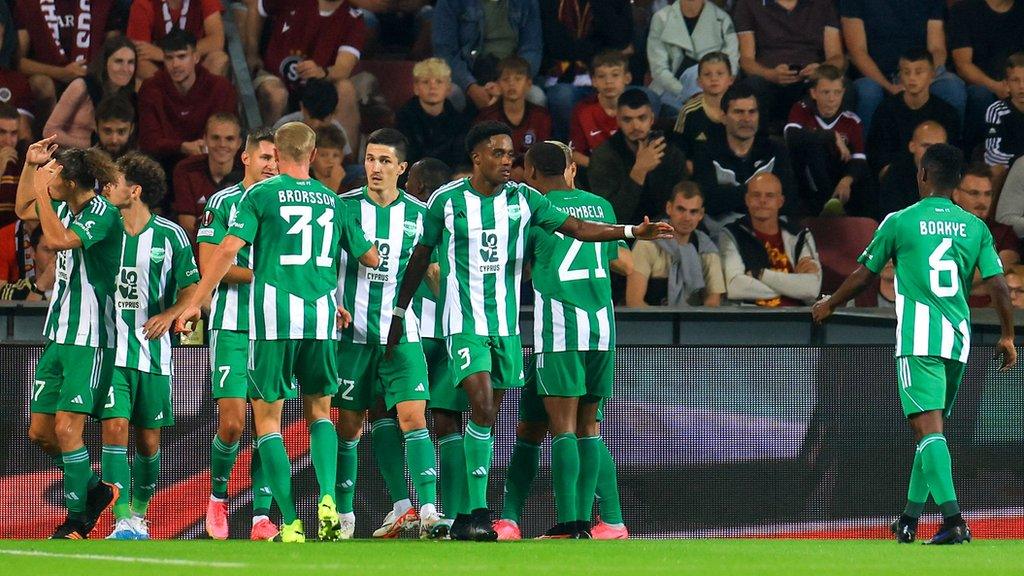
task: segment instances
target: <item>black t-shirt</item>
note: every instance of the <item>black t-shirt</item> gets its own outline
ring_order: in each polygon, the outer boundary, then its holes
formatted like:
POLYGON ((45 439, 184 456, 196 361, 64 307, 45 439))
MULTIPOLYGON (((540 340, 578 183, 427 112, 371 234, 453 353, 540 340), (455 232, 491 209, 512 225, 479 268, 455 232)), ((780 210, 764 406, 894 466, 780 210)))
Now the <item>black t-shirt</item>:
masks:
POLYGON ((437 158, 452 168, 468 160, 464 147, 464 140, 469 124, 466 117, 456 111, 450 101, 445 101, 443 112, 437 116, 431 116, 424 111, 417 98, 413 97, 396 114, 396 126, 407 138, 409 142, 406 160, 411 164, 425 157, 437 158))
POLYGON ((692 35, 695 28, 699 19, 700 14, 694 18, 684 16, 684 21, 687 28, 688 32, 692 35))
POLYGON ((887 76, 892 76, 897 70, 900 55, 913 48, 926 49, 927 22, 931 20, 942 20, 945 13, 945 0, 840 0, 840 17, 863 20, 868 52, 879 68, 887 76))
POLYGON ((704 147, 711 138, 725 138, 724 126, 711 120, 704 109, 702 96, 698 94, 686 102, 681 110, 673 131, 670 135, 671 141, 684 152, 688 158, 694 158, 700 149, 704 147))
POLYGON ((989 77, 998 80, 1005 76, 1005 62, 1008 56, 1024 49, 1024 2, 1016 1, 1008 12, 1001 14, 993 11, 984 0, 963 0, 953 6, 949 23, 950 50, 968 47, 973 49, 973 63, 984 71, 989 77))

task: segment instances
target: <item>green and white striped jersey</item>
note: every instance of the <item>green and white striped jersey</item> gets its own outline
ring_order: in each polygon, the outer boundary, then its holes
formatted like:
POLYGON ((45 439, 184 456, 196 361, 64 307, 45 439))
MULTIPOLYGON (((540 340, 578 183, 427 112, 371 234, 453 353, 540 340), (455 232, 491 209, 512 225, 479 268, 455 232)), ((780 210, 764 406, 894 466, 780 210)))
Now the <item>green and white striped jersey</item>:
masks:
POLYGON ((180 289, 198 282, 199 274, 188 236, 181 226, 154 214, 139 234, 133 237, 125 232, 115 297, 117 313, 116 322, 117 342, 115 358, 115 366, 163 375, 171 375, 171 336, 169 332, 157 340, 147 340, 143 333, 143 327, 149 319, 172 306, 180 289))
POLYGON ((527 237, 530 226, 536 226, 552 234, 569 216, 552 207, 551 203, 538 192, 525 184, 509 182, 490 196, 483 196, 472 187, 467 177, 450 183, 438 189, 428 201, 422 243, 430 247, 440 246, 441 299, 444 303, 444 335, 473 334, 484 336, 507 336, 518 335, 519 290, 527 237))
MULTIPOLYGON (((618 242, 586 243, 559 233, 550 234, 534 229, 529 236, 532 259, 532 280, 535 293, 534 318, 534 345, 542 352, 609 350, 615 347, 615 328, 609 262, 617 258, 618 242)), ((581 190, 550 191, 545 196, 556 209, 579 219, 612 224, 617 222, 612 206, 605 199, 581 190)))
POLYGON ((248 189, 239 203, 235 218, 230 224, 229 233, 252 245, 254 280, 250 294, 251 321, 249 330, 250 340, 336 339, 337 286, 340 266, 339 254, 343 249, 358 257, 372 247, 358 228, 335 193, 318 181, 311 179, 298 180, 284 173, 258 183, 248 189))
POLYGON ((928 197, 903 210, 889 214, 883 221, 858 261, 873 272, 880 273, 890 259, 894 261, 897 323, 897 338, 895 356, 934 356, 966 363, 970 349, 970 312, 968 298, 975 268, 986 278, 1004 273, 991 234, 985 222, 954 204, 948 198, 928 197))
MULTIPOLYGON (((377 247, 381 262, 377 268, 368 268, 359 263, 358 258, 341 253, 341 275, 338 282, 338 299, 352 315, 352 323, 340 332, 341 341, 363 344, 386 344, 392 320, 392 312, 397 303, 398 289, 404 276, 410 256, 422 236, 423 216, 427 206, 401 189, 396 200, 386 207, 379 206, 370 198, 365 186, 340 195, 341 201, 370 241, 377 247)), ((405 330, 401 342, 420 341, 415 313, 407 315, 403 326, 405 330)))
MULTIPOLYGON (((210 328, 216 330, 248 331, 249 323, 249 312, 250 284, 229 284, 221 283, 216 290, 211 303, 210 328)), ((218 245, 228 233, 230 224, 237 210, 237 206, 245 191, 241 183, 223 189, 211 196, 206 205, 197 235, 197 242, 218 245)), ((240 249, 233 264, 251 269, 251 246, 247 245, 240 249)))
MULTIPOLYGON (((420 338, 432 338, 439 339, 443 338, 443 305, 440 300, 431 290, 425 280, 420 285, 414 295, 410 308, 418 323, 420 338)), ((437 264, 438 249, 431 252, 431 264, 437 264)))
POLYGON ((55 256, 55 281, 44 329, 44 335, 55 343, 95 347, 113 347, 115 342, 114 303, 115 280, 119 265, 123 232, 123 222, 117 208, 106 199, 97 195, 88 202, 78 214, 73 214, 66 202, 52 202, 55 212, 64 225, 81 239, 83 247, 57 252, 55 256))

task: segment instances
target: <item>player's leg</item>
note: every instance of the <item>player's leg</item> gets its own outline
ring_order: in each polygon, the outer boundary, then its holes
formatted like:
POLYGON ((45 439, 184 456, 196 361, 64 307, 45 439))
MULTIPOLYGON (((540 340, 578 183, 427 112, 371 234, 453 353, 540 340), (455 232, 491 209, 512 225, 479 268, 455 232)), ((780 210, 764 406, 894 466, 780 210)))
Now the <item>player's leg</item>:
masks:
MULTIPOLYGON (((105 405, 101 427, 102 439, 101 469, 104 480, 118 488, 119 494, 113 505, 114 526, 107 539, 136 539, 131 521, 131 469, 127 453, 129 434, 130 399, 127 394, 117 393, 116 397, 105 405), (129 404, 124 410, 118 404, 129 404)), ((121 387, 118 383, 119 379, 115 373, 115 380, 111 388, 111 393, 121 387)))
POLYGON ((405 475, 405 450, 402 443, 402 435, 394 411, 388 411, 382 396, 378 396, 368 411, 368 418, 370 422, 372 451, 393 505, 392 509, 386 516, 381 527, 374 531, 373 537, 389 537, 398 533, 395 527, 395 519, 408 513, 412 508, 408 486, 405 475))
POLYGON ((577 486, 577 512, 576 533, 577 537, 590 537, 592 529, 591 518, 598 480, 601 470, 602 455, 601 450, 602 443, 598 433, 597 414, 599 404, 595 396, 587 396, 582 398, 578 410, 578 416, 577 426, 580 431, 579 446, 580 470, 577 486), (594 434, 585 434, 593 430, 594 434))
POLYGON ((161 428, 174 426, 171 380, 170 376, 134 371, 128 373, 135 392, 131 420, 136 432, 136 452, 132 469, 132 490, 131 507, 134 526, 139 539, 148 539, 148 528, 145 519, 149 505, 158 484, 161 455, 160 448, 161 428))
POLYGON ((521 531, 518 524, 533 482, 539 469, 541 445, 548 431, 548 416, 542 399, 538 396, 536 388, 536 354, 530 358, 525 371, 526 376, 519 403, 519 419, 516 430, 516 439, 506 472, 501 516, 494 526, 500 540, 517 540, 522 538, 521 531))
POLYGON ((304 340, 300 342, 293 370, 302 391, 304 416, 309 428, 311 458, 319 486, 318 517, 318 536, 321 541, 334 541, 341 538, 341 528, 336 502, 337 463, 339 448, 337 433, 330 413, 332 397, 337 393, 339 378, 336 343, 332 340, 304 340))
POLYGON ((250 540, 272 541, 279 535, 278 527, 270 518, 270 511, 273 500, 268 478, 261 461, 260 455, 254 440, 252 449, 249 470, 252 481, 252 521, 250 533, 250 540))
POLYGON ((247 384, 245 375, 248 352, 248 335, 242 332, 215 330, 211 332, 210 350, 212 395, 217 404, 218 427, 211 444, 210 457, 211 494, 208 501, 205 528, 212 539, 226 539, 228 535, 227 503, 228 499, 228 483, 239 452, 239 442, 245 426, 247 384))
POLYGON ((63 467, 63 462, 55 431, 55 415, 51 413, 46 413, 32 412, 30 415, 30 421, 29 428, 27 433, 29 441, 39 447, 52 461, 55 466, 62 471, 63 467))
POLYGON ((465 455, 462 431, 462 413, 469 411, 469 403, 464 390, 454 385, 452 380, 448 355, 444 340, 429 338, 421 340, 428 371, 430 398, 427 405, 431 412, 433 432, 438 443, 441 500, 444 511, 445 520, 434 527, 429 536, 435 538, 443 538, 449 535, 452 520, 460 513, 467 514, 468 510, 463 509, 468 497, 466 493, 465 455))
POLYGON ((376 370, 370 370, 373 359, 368 345, 339 342, 336 347, 338 360, 340 385, 332 400, 332 405, 338 409, 338 419, 336 428, 338 447, 336 455, 336 485, 337 507, 342 527, 341 538, 350 538, 355 526, 354 501, 357 480, 358 464, 357 450, 362 431, 367 408, 373 404, 376 376, 376 370))
MULTIPOLYGON (((581 442, 581 478, 591 474, 593 454, 590 449, 593 445, 598 463, 597 477, 594 494, 599 501, 601 520, 589 530, 593 539, 628 539, 628 531, 623 522, 617 479, 616 465, 611 453, 600 432, 600 424, 603 420, 606 400, 611 397, 613 390, 615 355, 613 350, 588 352, 588 395, 599 399, 593 421, 589 417, 589 412, 581 409, 578 421, 579 435, 581 442)), ((590 514, 592 506, 583 503, 584 513, 590 514)), ((589 490, 581 490, 581 495, 589 497, 589 490)))

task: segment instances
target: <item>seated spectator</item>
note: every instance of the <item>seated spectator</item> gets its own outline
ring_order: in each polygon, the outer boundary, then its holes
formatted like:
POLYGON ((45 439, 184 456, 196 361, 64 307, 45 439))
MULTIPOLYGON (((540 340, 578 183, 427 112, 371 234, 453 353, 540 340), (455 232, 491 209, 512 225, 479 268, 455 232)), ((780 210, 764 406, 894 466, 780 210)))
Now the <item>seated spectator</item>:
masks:
POLYGON ((618 132, 593 152, 589 170, 589 178, 592 191, 610 202, 620 223, 642 221, 645 216, 655 219, 661 215, 674 187, 686 177, 686 158, 680 150, 666 140, 661 131, 652 131, 654 115, 649 98, 643 90, 632 87, 620 96, 617 107, 618 132))
POLYGON ((102 99, 115 94, 131 99, 135 99, 136 61, 136 48, 132 41, 120 35, 114 35, 104 42, 102 52, 89 63, 87 76, 72 81, 65 90, 46 123, 43 132, 47 136, 56 134, 56 143, 61 146, 85 148, 93 144, 93 134, 96 123, 95 115, 96 107, 102 99))
POLYGON ((905 208, 917 202, 920 198, 918 191, 917 176, 924 153, 933 144, 947 143, 946 130, 937 122, 929 120, 922 123, 914 129, 911 139, 906 148, 898 154, 881 177, 878 203, 879 209, 876 219, 880 221, 888 214, 905 208))
POLYGON ((965 114, 966 96, 964 82, 957 76, 946 70, 947 48, 944 25, 946 2, 942 0, 921 0, 895 3, 888 0, 843 0, 839 3, 843 37, 850 61, 860 76, 853 82, 856 101, 856 112, 862 121, 865 133, 869 132, 873 115, 885 96, 898 94, 902 89, 898 74, 899 57, 911 50, 927 50, 931 55, 936 72, 929 89, 932 94, 952 105, 963 120, 965 114))
POLYGON ((832 215, 853 214, 859 216, 873 217, 877 209, 869 197, 870 189, 867 185, 870 176, 864 152, 864 140, 860 121, 856 114, 841 110, 847 82, 841 70, 829 65, 821 65, 815 73, 810 88, 810 97, 794 105, 784 132, 793 160, 794 171, 797 176, 802 198, 809 214, 817 214, 827 207, 826 212, 832 215))
POLYGON ((894 266, 891 259, 886 264, 879 276, 880 281, 879 284, 877 307, 891 309, 895 308, 895 301, 896 297, 895 290, 895 277, 894 266))
POLYGON ((175 29, 161 40, 161 47, 164 52, 164 67, 140 86, 138 107, 141 150, 171 166, 178 158, 206 153, 203 137, 209 117, 217 113, 235 114, 237 106, 237 96, 234 88, 226 78, 214 75, 198 64, 195 39, 190 33, 175 29))
POLYGON ((0 104, 0 176, 0 221, 0 226, 5 226, 16 221, 15 204, 17 190, 24 164, 24 158, 18 150, 21 115, 14 107, 8 104, 0 104))
POLYGON ((888 97, 879 105, 875 113, 875 120, 867 141, 867 155, 875 174, 883 174, 886 168, 910 141, 914 129, 923 122, 930 120, 937 122, 945 128, 948 141, 955 144, 959 141, 960 120, 954 108, 943 100, 931 97, 929 89, 934 77, 934 70, 930 53, 925 50, 914 50, 901 55, 899 62, 900 80, 903 91, 888 97))
POLYGON ((723 121, 725 137, 711 138, 694 158, 694 178, 704 194, 706 215, 704 223, 713 239, 717 239, 722 226, 741 217, 746 210, 745 203, 747 183, 757 174, 774 173, 783 186, 783 197, 787 199, 786 213, 800 213, 795 177, 786 146, 759 132, 760 120, 759 103, 757 97, 748 85, 740 83, 730 87, 722 97, 723 121))
MULTIPOLYGON (((36 284, 37 274, 37 253, 41 259, 45 259, 39 245, 42 234, 42 228, 37 221, 28 221, 16 220, 0 227, 0 300, 19 300, 38 301, 46 299, 45 292, 36 284)), ((43 276, 53 276, 52 269, 47 275, 44 271, 43 276)))
POLYGON ((703 56, 699 62, 697 80, 701 93, 690 98, 683 106, 674 127, 675 142, 686 154, 688 158, 694 158, 699 150, 712 138, 725 138, 725 131, 722 122, 723 113, 721 107, 721 99, 725 92, 734 82, 734 77, 728 56, 721 52, 713 52, 703 56))
POLYGON ((355 89, 349 78, 361 55, 365 39, 365 27, 360 10, 348 6, 345 0, 248 0, 249 12, 246 46, 247 59, 260 70, 253 82, 264 121, 272 125, 287 111, 290 96, 301 94, 303 85, 313 79, 325 79, 334 84, 338 94, 338 104, 334 115, 343 126, 347 135, 358 135, 360 120, 355 89), (267 17, 271 19, 272 26, 261 59, 259 49, 267 17))
POLYGON ((765 124, 771 126, 777 124, 780 128, 792 105, 804 95, 807 82, 820 64, 827 63, 841 69, 845 68, 838 18, 834 2, 830 0, 737 0, 733 14, 739 41, 741 69, 749 76, 748 81, 761 100, 765 124))
MULTIPOLYGON (((435 55, 445 60, 450 65, 455 90, 452 95, 453 103, 460 112, 470 102, 478 111, 494 104, 499 96, 497 62, 508 56, 517 55, 529 62, 529 77, 539 74, 542 55, 542 32, 537 0, 509 0, 505 2, 491 2, 483 0, 437 0, 432 21, 432 41, 435 55)), ((532 103, 542 106, 545 102, 544 93, 539 87, 533 86, 527 96, 532 103)))
POLYGON ((136 113, 131 101, 123 96, 115 94, 106 98, 97 105, 95 116, 96 120, 95 130, 98 142, 97 146, 104 151, 115 161, 128 152, 137 148, 134 142, 135 123, 136 113))
POLYGON ((618 100, 632 79, 628 69, 627 57, 616 51, 604 51, 595 56, 590 67, 593 86, 596 90, 595 94, 580 102, 574 108, 570 125, 570 142, 572 149, 572 159, 577 165, 585 169, 590 163, 590 156, 595 149, 618 131, 616 112, 618 100))
POLYGON ((436 158, 451 167, 465 160, 464 138, 469 126, 464 116, 457 112, 447 96, 451 88, 451 69, 441 58, 428 58, 416 64, 413 69, 413 86, 414 96, 396 113, 396 128, 404 134, 408 140, 407 160, 411 165, 422 158, 429 157, 436 158))
POLYGON ((560 141, 568 140, 570 119, 575 105, 593 92, 589 64, 600 50, 609 49, 624 55, 633 52, 631 2, 627 0, 562 0, 558 2, 539 2, 543 52, 540 72, 543 77, 548 109, 552 117, 554 137, 560 141))
POLYGON ((1006 283, 1010 293, 1012 303, 1014 308, 1019 310, 1024 308, 1024 277, 1020 271, 1020 267, 1018 266, 1005 274, 1006 283))
POLYGON ((755 176, 748 182, 746 195, 747 215, 725 227, 720 240, 720 247, 728 298, 733 301, 756 304, 765 307, 795 306, 810 305, 818 296, 821 285, 821 267, 813 237, 810 231, 780 217, 779 212, 785 201, 780 180, 773 174, 763 173, 755 176))
POLYGON ((695 182, 683 181, 675 187, 672 197, 666 204, 667 221, 673 226, 674 238, 669 240, 637 241, 633 248, 633 271, 628 277, 626 291, 626 305, 630 307, 663 306, 719 306, 725 291, 724 278, 718 248, 707 234, 698 228, 704 215, 702 194, 695 182))
MULTIPOLYGON (((999 223, 992 219, 993 185, 993 174, 991 168, 983 163, 977 163, 968 167, 959 185, 953 192, 952 199, 957 205, 986 222, 993 237, 994 245, 1004 270, 1009 270, 1021 261, 1019 240, 1012 227, 999 223)), ((991 303, 991 299, 979 272, 975 270, 969 301, 970 307, 988 307, 991 303)))
POLYGON ((345 137, 341 129, 327 123, 316 130, 316 155, 311 166, 312 176, 329 188, 337 193, 341 193, 346 174, 344 166, 344 150, 347 144, 345 137))
POLYGON ((724 10, 705 0, 680 0, 674 5, 669 5, 659 10, 652 16, 646 49, 652 78, 650 88, 661 97, 661 103, 677 111, 693 96, 701 91, 698 81, 698 64, 705 55, 715 52, 727 54, 730 71, 739 69, 739 45, 732 19, 724 10))
POLYGON ((1010 163, 1016 158, 1024 154, 1024 52, 1013 54, 1007 59, 1005 81, 1009 94, 1006 98, 994 102, 987 110, 986 117, 987 128, 985 142, 985 162, 992 167, 997 181, 1000 185, 1010 163))
POLYGON ((1012 227, 1019 238, 1024 238, 1024 156, 1015 160, 1009 171, 999 194, 995 217, 996 221, 1012 227))
MULTIPOLYGON (((526 152, 534 143, 551 139, 551 119, 546 109, 528 102, 525 97, 532 84, 529 75, 529 63, 521 57, 511 56, 503 59, 498 63, 498 80, 501 96, 496 103, 480 111, 475 122, 492 121, 500 121, 510 126, 513 131, 513 144, 516 156, 514 163, 515 167, 521 167, 526 152)), ((513 181, 522 179, 514 176, 513 181)))
POLYGON ((16 28, 10 11, 7 2, 0 1, 0 104, 9 104, 17 108, 22 115, 20 139, 27 141, 32 138, 32 128, 31 123, 35 119, 32 92, 26 77, 16 69, 18 58, 18 41, 16 28))
POLYGON ((346 143, 345 156, 349 156, 353 152, 349 143, 348 135, 341 123, 335 116, 339 101, 337 89, 334 84, 329 81, 320 79, 314 79, 306 82, 299 103, 299 110, 285 115, 272 125, 274 130, 289 122, 295 121, 304 123, 315 131, 322 126, 330 124, 339 128, 344 134, 346 143))
POLYGON ((967 103, 965 115, 966 142, 970 150, 984 138, 985 112, 994 101, 1009 98, 1009 87, 1003 82, 1007 57, 1024 49, 1024 3, 1013 0, 962 0, 951 5, 949 42, 957 72, 967 84, 967 103))
POLYGON ((221 16, 221 0, 197 0, 196 5, 190 0, 133 0, 128 19, 127 34, 138 46, 139 59, 138 66, 139 78, 145 80, 153 76, 163 63, 163 51, 156 46, 174 27, 187 31, 197 39, 196 51, 203 66, 212 73, 223 76, 227 75, 229 60, 224 48, 225 42, 224 28, 221 16))
POLYGON ((177 215, 178 222, 194 241, 196 230, 196 221, 203 213, 208 199, 219 190, 239 182, 243 175, 243 169, 239 161, 238 154, 242 144, 241 127, 237 117, 228 113, 215 113, 208 119, 204 136, 204 152, 184 159, 175 166, 173 175, 174 203, 173 207, 177 215))

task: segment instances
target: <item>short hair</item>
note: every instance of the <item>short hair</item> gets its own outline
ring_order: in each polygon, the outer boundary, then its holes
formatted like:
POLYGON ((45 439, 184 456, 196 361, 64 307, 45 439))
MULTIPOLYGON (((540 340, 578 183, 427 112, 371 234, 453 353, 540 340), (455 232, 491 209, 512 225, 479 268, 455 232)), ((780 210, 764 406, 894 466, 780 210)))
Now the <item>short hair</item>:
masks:
POLYGON ((844 72, 834 65, 828 64, 821 64, 811 76, 812 86, 815 87, 823 80, 832 81, 838 80, 843 82, 845 88, 846 82, 844 72))
POLYGON ((67 148, 56 153, 55 158, 62 168, 60 176, 63 180, 75 183, 79 189, 88 190, 94 190, 117 181, 119 172, 117 167, 106 152, 93 148, 67 148))
POLYGON ((546 140, 545 143, 552 144, 559 147, 562 150, 566 157, 566 161, 567 167, 572 161, 573 163, 572 156, 573 151, 570 145, 557 140, 546 140))
POLYGON ((0 119, 20 121, 21 114, 16 107, 8 103, 0 103, 0 119))
POLYGON ((676 184, 672 191, 672 194, 669 201, 671 202, 680 196, 685 199, 701 198, 703 204, 704 199, 704 195, 699 185, 695 182, 687 180, 683 180, 676 184))
POLYGON ((530 67, 529 62, 520 56, 516 55, 511 55, 499 60, 496 66, 496 73, 499 78, 503 73, 507 72, 515 74, 521 74, 530 78, 530 67))
POLYGON ((335 149, 343 152, 347 144, 347 139, 343 131, 336 125, 329 123, 316 129, 316 141, 315 139, 316 148, 335 149))
POLYGON ((976 161, 969 164, 964 171, 964 177, 969 176, 992 180, 994 176, 991 167, 985 163, 980 161, 976 161))
POLYGON ((605 50, 596 54, 592 60, 590 70, 594 72, 597 68, 604 67, 622 67, 624 70, 628 68, 628 60, 619 50, 605 50))
POLYGON ((931 183, 934 189, 941 191, 949 191, 955 189, 963 178, 964 158, 963 154, 957 147, 946 144, 934 144, 926 150, 921 161, 921 169, 925 172, 927 180, 931 183))
POLYGON ((274 132, 271 128, 265 127, 258 127, 249 131, 246 137, 245 149, 251 151, 257 149, 261 142, 268 142, 272 144, 274 143, 274 132))
POLYGON ((173 27, 158 43, 159 48, 165 52, 173 52, 191 49, 195 49, 197 45, 197 40, 193 34, 178 27, 173 27))
POLYGON ((728 55, 720 51, 714 51, 708 53, 701 57, 698 63, 698 74, 703 71, 704 65, 715 63, 724 63, 731 76, 735 74, 732 68, 732 64, 728 55))
POLYGON ((734 84, 726 90, 721 99, 721 107, 724 112, 728 112, 730 104, 734 101, 745 99, 754 99, 756 103, 760 106, 757 96, 753 89, 745 82, 740 82, 734 84))
POLYGON ((451 180, 452 171, 447 164, 437 158, 427 157, 420 160, 413 165, 413 169, 415 169, 426 193, 431 194, 443 185, 451 180))
POLYGON ((1005 70, 1007 73, 1011 70, 1015 68, 1024 68, 1024 52, 1017 52, 1013 54, 1006 58, 1005 70))
POLYGON ((166 173, 158 162, 146 155, 139 152, 132 151, 127 153, 119 158, 116 164, 118 169, 124 176, 127 183, 141 186, 142 190, 140 197, 143 203, 152 208, 160 204, 166 192, 166 173))
POLYGON ((432 57, 417 62, 414 66, 412 72, 414 79, 440 78, 450 79, 452 74, 451 68, 443 59, 436 57, 432 57))
POLYGON ((403 162, 407 159, 408 140, 401 131, 391 128, 381 128, 371 133, 367 140, 367 145, 371 144, 388 146, 394 148, 396 153, 398 162, 403 162))
POLYGON ((934 65, 934 60, 932 54, 926 49, 922 47, 913 47, 915 48, 910 48, 901 53, 899 60, 910 62, 926 61, 930 64, 934 65))
POLYGON ((552 142, 544 141, 532 145, 526 153, 526 161, 534 167, 544 176, 560 176, 564 174, 567 166, 566 156, 562 148, 552 142))
POLYGON ((136 112, 131 100, 120 94, 114 94, 102 99, 96 107, 95 120, 97 126, 101 123, 111 120, 115 120, 124 122, 134 124, 136 120, 136 112))
POLYGON ((211 125, 218 123, 226 123, 234 125, 240 134, 242 130, 240 119, 235 114, 228 112, 217 112, 210 115, 207 120, 204 131, 208 131, 211 125))
POLYGON ((315 148, 316 135, 312 128, 301 122, 288 122, 275 131, 274 141, 280 156, 296 161, 305 161, 315 148))
POLYGON ((617 101, 617 108, 639 109, 645 106, 651 106, 651 102, 646 92, 639 88, 629 88, 620 95, 617 101))
POLYGON ((323 120, 332 114, 338 106, 339 98, 337 90, 333 83, 324 79, 311 79, 304 84, 300 102, 310 117, 319 120, 323 120))
POLYGON ((505 135, 512 138, 512 129, 505 123, 498 121, 485 121, 476 124, 469 130, 465 138, 465 146, 467 154, 472 154, 475 149, 480 143, 489 141, 493 136, 505 135))

